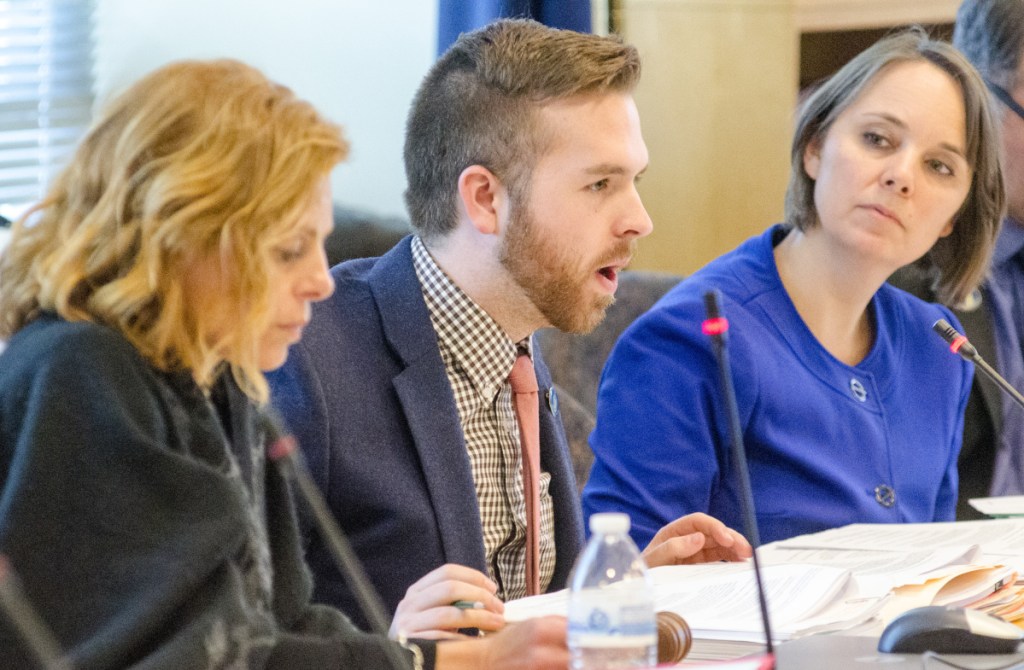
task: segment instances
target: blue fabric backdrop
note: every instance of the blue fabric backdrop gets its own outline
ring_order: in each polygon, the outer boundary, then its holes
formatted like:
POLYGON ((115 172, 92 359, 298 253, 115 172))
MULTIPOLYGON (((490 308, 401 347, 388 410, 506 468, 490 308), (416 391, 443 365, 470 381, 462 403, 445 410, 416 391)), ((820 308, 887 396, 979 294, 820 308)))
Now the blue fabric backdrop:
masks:
POLYGON ((442 54, 457 38, 460 33, 473 30, 501 17, 519 17, 532 18, 549 26, 585 32, 591 32, 591 0, 439 0, 438 46, 437 53, 442 54))

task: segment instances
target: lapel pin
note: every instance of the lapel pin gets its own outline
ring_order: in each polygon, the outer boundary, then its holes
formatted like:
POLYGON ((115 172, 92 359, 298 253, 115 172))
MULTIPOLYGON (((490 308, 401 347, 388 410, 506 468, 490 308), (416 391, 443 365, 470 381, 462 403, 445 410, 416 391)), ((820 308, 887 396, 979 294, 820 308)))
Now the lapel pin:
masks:
POLYGON ((549 387, 545 393, 550 411, 553 414, 557 415, 558 411, 558 401, 557 394, 554 387, 549 387))

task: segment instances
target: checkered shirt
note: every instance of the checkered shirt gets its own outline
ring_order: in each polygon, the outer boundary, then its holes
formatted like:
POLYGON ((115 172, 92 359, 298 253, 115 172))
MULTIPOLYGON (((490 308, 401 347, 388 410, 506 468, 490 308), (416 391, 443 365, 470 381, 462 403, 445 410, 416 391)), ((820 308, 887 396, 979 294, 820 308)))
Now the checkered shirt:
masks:
MULTIPOLYGON (((520 439, 508 378, 521 346, 533 355, 530 337, 518 344, 513 343, 493 319, 450 280, 433 259, 419 238, 414 236, 412 243, 414 265, 438 340, 440 351, 453 392, 469 456, 482 522, 485 553, 489 575, 498 585, 498 596, 507 601, 526 595, 526 519, 520 439)), ((549 491, 550 473, 542 472, 539 485, 541 509, 540 558, 540 585, 543 592, 552 578, 556 558, 552 501, 549 491)))

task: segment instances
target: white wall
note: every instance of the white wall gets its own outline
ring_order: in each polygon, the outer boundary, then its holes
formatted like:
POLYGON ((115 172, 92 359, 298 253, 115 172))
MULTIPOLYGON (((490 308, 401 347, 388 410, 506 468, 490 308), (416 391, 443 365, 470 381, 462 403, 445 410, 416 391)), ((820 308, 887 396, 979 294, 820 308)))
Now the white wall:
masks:
POLYGON ((389 215, 404 215, 402 193, 406 185, 401 156, 405 117, 417 85, 433 61, 436 45, 437 6, 433 0, 97 0, 96 35, 97 92, 100 100, 165 62, 183 58, 235 57, 253 65, 315 104, 326 116, 342 124, 353 147, 349 160, 333 174, 334 194, 337 201, 389 215))

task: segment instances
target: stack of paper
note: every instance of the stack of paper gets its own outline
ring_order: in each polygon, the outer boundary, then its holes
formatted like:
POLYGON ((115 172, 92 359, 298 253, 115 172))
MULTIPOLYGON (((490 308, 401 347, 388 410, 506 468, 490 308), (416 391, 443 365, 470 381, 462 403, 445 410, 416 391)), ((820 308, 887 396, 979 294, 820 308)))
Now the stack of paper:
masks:
POLYGON ((926 581, 925 575, 950 567, 972 564, 980 558, 980 548, 976 545, 964 547, 946 547, 930 551, 893 552, 822 547, 818 548, 788 547, 783 544, 765 545, 758 554, 763 564, 783 564, 802 563, 832 566, 850 571, 861 595, 881 597, 889 593, 897 586, 909 584, 920 584, 926 581))
POLYGON ((949 605, 980 609, 1024 625, 1024 583, 1018 581, 1024 558, 1024 519, 1001 520, 947 523, 889 525, 857 524, 794 538, 765 547, 763 555, 771 562, 805 561, 841 566, 851 570, 863 593, 876 593, 887 585, 894 596, 880 613, 883 624, 907 609, 927 605, 949 605), (879 570, 866 570, 871 560, 878 564, 879 570), (919 547, 931 547, 932 551, 921 551, 919 547))
POLYGON ((982 498, 974 498, 969 500, 969 504, 978 511, 989 516, 999 518, 1024 516, 1024 496, 1018 495, 1013 496, 1006 496, 982 498))
MULTIPOLYGON (((764 635, 751 563, 716 563, 703 565, 658 567, 650 571, 656 594, 655 609, 679 613, 687 622, 696 638, 764 642, 764 635)), ((881 597, 862 597, 857 592, 848 570, 826 566, 804 565, 771 565, 762 570, 774 639, 783 640, 815 632, 842 630, 870 619, 878 612, 885 599, 881 597)), ((568 608, 568 590, 506 603, 505 618, 514 621, 550 614, 566 615, 568 608)))
POLYGON ((996 556, 1020 559, 1024 556, 1024 519, 1003 519, 995 520, 910 524, 855 524, 811 534, 796 537, 766 546, 790 549, 804 548, 819 549, 844 549, 860 551, 913 552, 926 548, 932 550, 977 545, 986 557, 996 556))
MULTIPOLYGON (((1024 625, 1024 583, 1016 581, 1024 569, 1024 518, 971 522, 919 524, 856 524, 767 545, 759 549, 773 636, 779 641, 820 633, 850 631, 878 635, 882 625, 903 611, 921 605, 944 604, 982 609, 1024 625)), ((721 644, 747 645, 764 641, 752 565, 748 562, 661 567, 650 570, 656 589, 656 609, 677 612, 687 621, 696 639, 721 644)), ((506 603, 506 619, 513 621, 549 614, 567 614, 568 594, 567 590, 506 603)))

